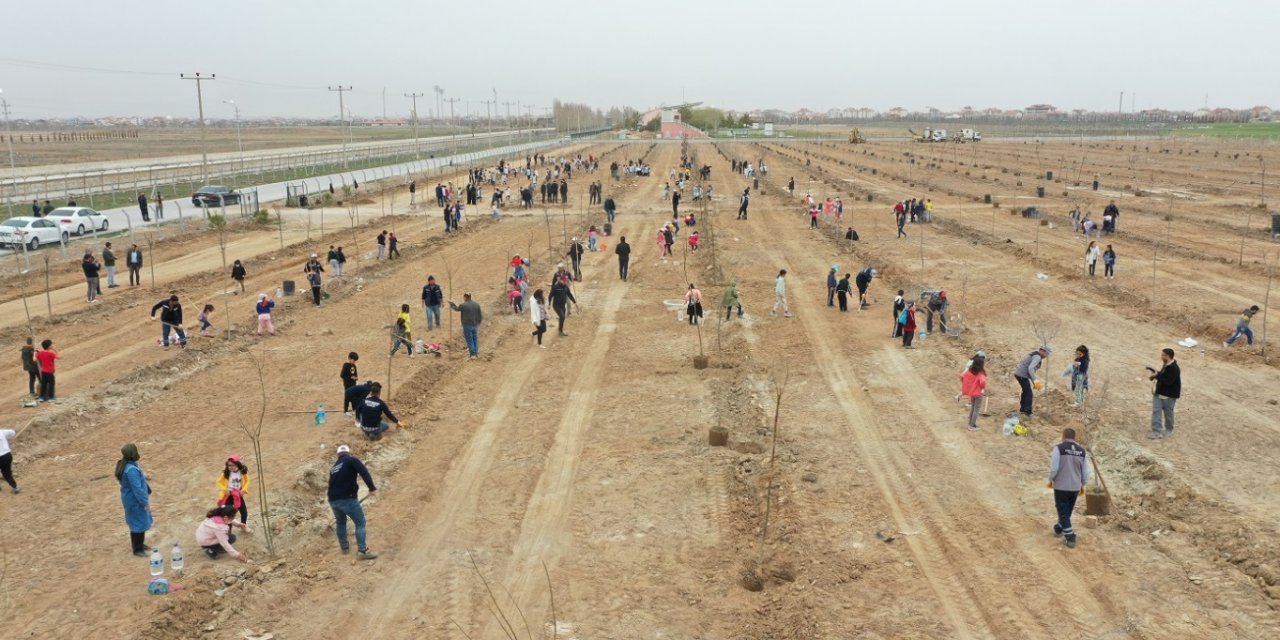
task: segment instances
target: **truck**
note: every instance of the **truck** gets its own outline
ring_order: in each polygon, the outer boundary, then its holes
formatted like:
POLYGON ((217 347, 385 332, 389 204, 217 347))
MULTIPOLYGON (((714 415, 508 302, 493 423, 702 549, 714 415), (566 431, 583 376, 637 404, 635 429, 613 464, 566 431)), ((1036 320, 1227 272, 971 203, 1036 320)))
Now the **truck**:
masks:
POLYGON ((977 142, 982 140, 981 132, 971 129, 966 128, 961 130, 958 134, 957 140, 961 142, 977 142))

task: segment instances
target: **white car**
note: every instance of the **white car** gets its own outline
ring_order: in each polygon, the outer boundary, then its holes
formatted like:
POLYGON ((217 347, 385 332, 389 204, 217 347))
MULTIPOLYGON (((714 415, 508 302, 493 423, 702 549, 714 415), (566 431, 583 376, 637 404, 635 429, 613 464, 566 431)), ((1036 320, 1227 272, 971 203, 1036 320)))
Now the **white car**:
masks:
POLYGON ((21 244, 25 244, 29 250, 37 250, 41 244, 52 244, 67 243, 69 235, 67 231, 51 218, 23 216, 11 218, 0 223, 0 246, 12 247, 16 248, 21 244))
POLYGON ((84 207, 61 207, 50 212, 47 217, 59 224, 72 233, 81 236, 87 231, 99 231, 104 232, 108 230, 109 222, 104 215, 92 209, 84 207))

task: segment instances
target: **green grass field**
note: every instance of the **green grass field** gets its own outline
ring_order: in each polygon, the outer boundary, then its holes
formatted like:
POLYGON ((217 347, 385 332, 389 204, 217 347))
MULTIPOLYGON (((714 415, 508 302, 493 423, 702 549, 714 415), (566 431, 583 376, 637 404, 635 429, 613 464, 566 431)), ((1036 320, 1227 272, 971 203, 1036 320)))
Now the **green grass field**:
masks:
POLYGON ((1175 130, 1174 135, 1182 137, 1193 137, 1197 136, 1223 138, 1276 139, 1280 139, 1280 123, 1210 123, 1212 124, 1193 125, 1181 127, 1175 130))

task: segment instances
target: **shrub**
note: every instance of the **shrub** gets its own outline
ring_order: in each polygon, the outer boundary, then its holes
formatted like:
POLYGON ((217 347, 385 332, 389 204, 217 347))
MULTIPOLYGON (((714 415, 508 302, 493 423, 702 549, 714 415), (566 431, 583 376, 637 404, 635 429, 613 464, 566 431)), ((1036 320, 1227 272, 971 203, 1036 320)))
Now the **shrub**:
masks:
POLYGON ((255 223, 262 225, 268 224, 272 222, 270 214, 266 209, 259 209, 253 214, 252 218, 255 223))

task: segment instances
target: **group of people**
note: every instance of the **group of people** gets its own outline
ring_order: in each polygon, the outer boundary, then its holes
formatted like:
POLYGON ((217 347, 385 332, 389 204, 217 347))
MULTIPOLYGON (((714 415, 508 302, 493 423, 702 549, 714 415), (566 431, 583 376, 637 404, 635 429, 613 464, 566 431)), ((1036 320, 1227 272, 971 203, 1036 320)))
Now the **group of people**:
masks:
POLYGON ((912 223, 931 222, 933 218, 933 204, 930 199, 922 199, 913 198, 901 201, 894 205, 892 212, 895 217, 898 238, 906 237, 905 226, 908 222, 912 223))

